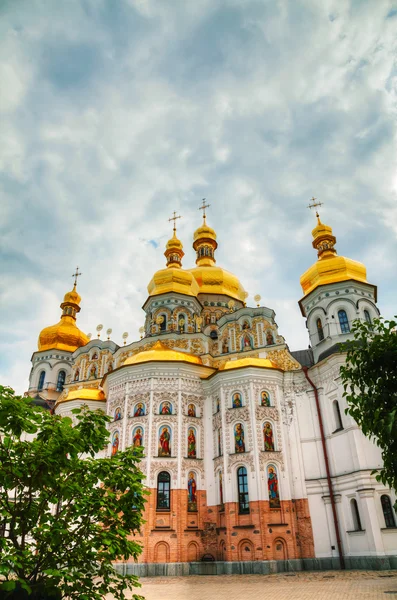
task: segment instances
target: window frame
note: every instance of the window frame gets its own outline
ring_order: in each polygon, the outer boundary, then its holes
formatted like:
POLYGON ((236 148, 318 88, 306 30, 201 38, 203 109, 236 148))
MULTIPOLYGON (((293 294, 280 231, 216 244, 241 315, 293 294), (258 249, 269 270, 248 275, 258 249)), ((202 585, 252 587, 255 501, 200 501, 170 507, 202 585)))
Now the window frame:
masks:
POLYGON ((390 496, 386 494, 382 494, 380 498, 383 516, 385 521, 385 528, 396 528, 396 518, 394 512, 393 507, 390 496), (386 498, 386 502, 382 501, 386 498), (386 505, 387 503, 387 509, 386 505))
POLYGON ((348 317, 346 310, 342 309, 339 309, 337 315, 338 313, 338 316, 339 326, 342 334, 346 334, 351 332, 348 317))
POLYGON ((61 392, 63 391, 66 379, 66 371, 63 369, 61 369, 58 373, 56 386, 56 390, 57 392, 61 392), (60 384, 60 379, 62 372, 63 374, 62 382, 60 384))
POLYGON ((171 478, 170 474, 166 471, 162 471, 157 475, 156 500, 156 512, 170 512, 171 508, 171 478), (165 498, 166 502, 160 502, 160 494, 162 494, 162 499, 165 498), (160 481, 161 476, 166 476, 163 481, 160 481), (165 505, 161 504, 167 504, 165 505))
POLYGON ((42 391, 44 388, 45 378, 46 374, 45 370, 42 370, 39 375, 38 384, 38 388, 37 386, 38 391, 42 391))
POLYGON ((239 466, 236 472, 237 478, 238 506, 239 506, 239 514, 250 514, 249 497, 248 478, 248 474, 247 470, 245 466, 239 466))
POLYGON ((352 516, 353 526, 353 531, 363 531, 360 514, 357 501, 356 498, 351 498, 350 501, 350 507, 352 516))

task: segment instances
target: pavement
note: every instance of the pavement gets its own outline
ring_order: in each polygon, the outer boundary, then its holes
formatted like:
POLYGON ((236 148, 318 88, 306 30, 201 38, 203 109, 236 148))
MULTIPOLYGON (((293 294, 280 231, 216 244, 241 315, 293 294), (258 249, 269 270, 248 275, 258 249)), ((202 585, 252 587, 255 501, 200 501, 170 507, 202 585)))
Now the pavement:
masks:
POLYGON ((268 575, 237 575, 141 578, 142 588, 135 591, 147 600, 264 600, 378 600, 397 599, 397 571, 347 571, 343 572, 335 571, 328 572, 303 572, 268 575))

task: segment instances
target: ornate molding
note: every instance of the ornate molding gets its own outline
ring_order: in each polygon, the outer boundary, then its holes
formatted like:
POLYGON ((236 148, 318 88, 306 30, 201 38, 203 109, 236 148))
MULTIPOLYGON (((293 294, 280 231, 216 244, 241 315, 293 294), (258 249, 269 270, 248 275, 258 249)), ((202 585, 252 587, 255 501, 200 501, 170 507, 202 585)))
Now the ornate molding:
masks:
POLYGON ((277 408, 273 406, 268 407, 264 406, 256 406, 255 409, 255 415, 257 420, 261 421, 265 419, 271 419, 275 421, 279 421, 279 412, 277 408))
POLYGON ((255 471, 254 462, 253 456, 249 453, 240 453, 238 454, 233 454, 228 456, 227 468, 227 472, 230 474, 232 470, 233 466, 239 463, 250 466, 252 473, 255 471))
POLYGON ((285 470, 283 454, 279 451, 271 452, 267 452, 262 450, 259 457, 260 467, 260 471, 265 471, 267 463, 274 463, 275 465, 280 467, 281 471, 285 470))
POLYGON ((227 409, 225 415, 226 419, 226 423, 229 424, 233 423, 237 421, 249 421, 250 415, 248 406, 244 406, 239 408, 231 408, 227 409))

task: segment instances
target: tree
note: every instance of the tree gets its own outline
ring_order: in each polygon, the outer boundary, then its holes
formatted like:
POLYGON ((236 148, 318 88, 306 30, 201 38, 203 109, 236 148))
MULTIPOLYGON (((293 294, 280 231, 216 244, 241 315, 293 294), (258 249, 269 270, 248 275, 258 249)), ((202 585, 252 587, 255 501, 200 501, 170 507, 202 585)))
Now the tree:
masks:
POLYGON ((374 319, 373 323, 356 321, 353 326, 354 340, 346 343, 342 346, 342 350, 347 352, 346 363, 341 369, 341 374, 344 387, 344 393, 348 406, 346 412, 352 416, 361 428, 364 434, 371 439, 380 447, 382 452, 383 466, 376 474, 377 480, 393 489, 397 489, 397 348, 396 321, 386 321, 382 319, 374 319))
POLYGON ((129 449, 110 458, 95 458, 96 454, 107 446, 109 435, 105 424, 111 419, 99 410, 90 412, 87 408, 73 410, 76 422, 70 418, 58 416, 33 405, 31 399, 16 396, 11 388, 0 386, 0 516, 3 533, 0 537, 0 594, 3 599, 21 589, 38 598, 52 597, 85 600, 102 600, 107 593, 113 593, 116 599, 125 599, 125 590, 131 590, 139 585, 137 577, 119 575, 113 565, 114 561, 138 557, 142 546, 129 537, 141 527, 144 502, 143 477, 138 467, 141 454, 137 449, 129 449))

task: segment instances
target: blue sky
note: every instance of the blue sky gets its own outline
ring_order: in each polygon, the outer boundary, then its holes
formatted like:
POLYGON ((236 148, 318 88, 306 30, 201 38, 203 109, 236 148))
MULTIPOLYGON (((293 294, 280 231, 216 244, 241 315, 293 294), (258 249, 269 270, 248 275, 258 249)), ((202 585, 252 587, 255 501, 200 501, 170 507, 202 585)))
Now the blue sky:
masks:
POLYGON ((397 205, 396 190, 397 3, 385 0, 198 0, 86 0, 59 2, 49 0, 3 2, 0 21, 0 155, 1 349, 0 382, 26 391, 31 358, 41 328, 59 321, 59 304, 72 283, 71 275, 78 264, 83 274, 78 283, 83 305, 77 322, 84 331, 93 333, 98 322, 113 329, 113 341, 120 343, 123 330, 136 340, 145 315, 141 309, 152 273, 164 265, 163 248, 172 231, 168 219, 175 209, 183 215, 177 230, 185 249, 184 267, 193 266, 192 233, 201 222, 198 207, 204 196, 209 201, 208 222, 218 233, 217 263, 238 275, 251 297, 260 292, 263 304, 275 309, 280 332, 293 350, 307 347, 308 337, 297 303, 302 294, 298 278, 317 258, 310 241, 315 218, 306 207, 312 195, 322 200, 321 219, 333 227, 339 253, 366 263, 369 282, 378 285, 379 307, 386 318, 396 314, 397 205))

